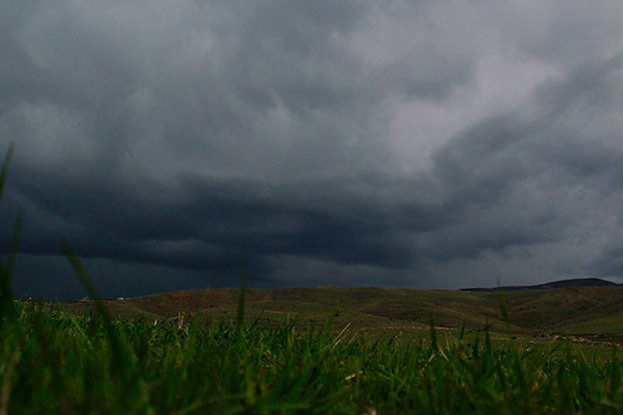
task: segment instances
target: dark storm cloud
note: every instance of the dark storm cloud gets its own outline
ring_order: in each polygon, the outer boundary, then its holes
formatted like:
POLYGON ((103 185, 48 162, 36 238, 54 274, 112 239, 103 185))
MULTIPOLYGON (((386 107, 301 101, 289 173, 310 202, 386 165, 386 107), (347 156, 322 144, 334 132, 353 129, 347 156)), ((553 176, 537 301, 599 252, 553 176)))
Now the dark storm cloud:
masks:
MULTIPOLYGON (((280 254, 318 256, 345 263, 368 263, 392 267, 405 265, 411 253, 394 234, 402 229, 409 231, 422 231, 433 228, 445 219, 432 208, 424 206, 393 206, 380 195, 383 191, 372 186, 360 190, 361 182, 333 184, 322 181, 292 184, 268 183, 250 179, 240 180, 217 180, 200 177, 183 177, 178 180, 177 197, 156 198, 157 189, 143 189, 144 198, 130 188, 117 187, 113 184, 81 184, 52 178, 34 177, 16 171, 14 185, 22 189, 26 206, 44 205, 58 220, 57 229, 61 232, 70 233, 79 244, 82 255, 141 260, 187 268, 227 266, 248 256, 258 259, 280 254), (44 193, 29 183, 43 184, 44 193), (232 261, 223 261, 223 257, 230 257, 232 261)), ((30 253, 46 253, 57 249, 57 236, 32 230, 25 248, 30 253)), ((31 216, 37 222, 37 212, 33 210, 31 216)))
POLYGON ((501 115, 481 122, 449 142, 436 153, 434 166, 443 188, 449 190, 448 207, 463 219, 458 228, 452 228, 451 236, 440 247, 443 256, 452 258, 464 255, 477 255, 484 250, 502 250, 510 246, 532 245, 566 239, 575 225, 592 223, 595 216, 605 214, 612 219, 611 228, 602 230, 617 235, 614 239, 620 241, 621 219, 616 213, 622 208, 623 145, 620 127, 608 120, 618 110, 613 96, 621 94, 621 54, 602 62, 594 62, 591 68, 586 64, 562 80, 543 85, 539 95, 542 99, 536 115, 526 115, 519 112, 501 115), (599 114, 594 101, 598 95, 603 97, 599 114), (574 118, 580 116, 591 128, 579 125, 574 118), (579 205, 574 205, 580 194, 582 199, 579 205))
POLYGON ((618 244, 605 248, 601 254, 587 265, 586 270, 592 274, 602 277, 620 278, 623 273, 623 243, 618 243, 618 244))
MULTIPOLYGON (((620 25, 596 6, 586 10, 581 3, 539 3, 539 11, 497 1, 494 6, 438 2, 303 2, 73 2, 60 0, 48 2, 4 2, 0 9, 0 139, 3 146, 12 138, 18 146, 0 213, 8 218, 20 204, 28 209, 22 248, 32 266, 22 265, 23 273, 45 268, 59 253, 58 239, 65 236, 98 272, 132 277, 125 292, 118 277, 99 277, 99 284, 111 283, 107 293, 129 295, 153 290, 236 283, 242 263, 248 262, 256 284, 285 285, 324 283, 451 287, 459 285, 459 272, 500 274, 507 266, 519 270, 513 283, 532 282, 536 272, 546 281, 558 274, 619 277, 623 168, 620 113, 622 51, 619 46, 620 25), (159 282, 144 275, 152 272, 161 276, 159 282), (581 28, 591 35, 579 42, 581 28)), ((11 227, 3 227, 1 247, 6 252, 11 227)), ((50 281, 40 290, 62 296, 50 281)), ((57 275, 63 267, 57 264, 48 266, 57 275)))

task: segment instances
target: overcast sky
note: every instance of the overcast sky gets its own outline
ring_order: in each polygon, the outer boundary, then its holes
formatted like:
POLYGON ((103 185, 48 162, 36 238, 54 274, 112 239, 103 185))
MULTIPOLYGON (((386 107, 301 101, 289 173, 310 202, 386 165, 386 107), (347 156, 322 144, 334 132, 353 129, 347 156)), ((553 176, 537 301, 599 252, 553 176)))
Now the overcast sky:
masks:
POLYGON ((367 285, 422 288, 453 288, 536 283, 567 278, 600 277, 623 283, 623 4, 618 0, 353 1, 3 0, 0 4, 0 153, 13 141, 17 145, 0 211, 0 249, 6 255, 12 220, 19 205, 27 210, 14 284, 19 295, 71 298, 84 295, 66 260, 60 256, 59 237, 65 237, 83 259, 104 296, 131 296, 173 289, 240 285, 242 264, 247 262, 253 287, 308 285, 367 285))

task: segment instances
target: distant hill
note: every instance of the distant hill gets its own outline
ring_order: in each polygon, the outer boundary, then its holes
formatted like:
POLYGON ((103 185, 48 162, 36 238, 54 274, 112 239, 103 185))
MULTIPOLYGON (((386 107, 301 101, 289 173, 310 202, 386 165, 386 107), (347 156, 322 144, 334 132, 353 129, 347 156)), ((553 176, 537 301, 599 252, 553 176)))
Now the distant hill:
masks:
POLYGON ((505 286, 490 288, 474 287, 476 288, 464 288, 459 291, 479 291, 483 292, 492 291, 530 290, 533 289, 549 289, 566 288, 589 287, 616 287, 623 286, 623 284, 617 284, 606 280, 595 278, 583 278, 579 279, 571 279, 555 281, 541 284, 525 286, 505 286))
MULTIPOLYGON (((427 290, 368 287, 304 287, 277 289, 248 289, 246 295, 246 318, 252 322, 258 319, 269 325, 293 320, 304 327, 311 326, 323 327, 329 320, 334 328, 341 329, 348 325, 351 331, 381 332, 389 330, 427 330, 432 320, 439 327, 477 329, 490 325, 494 331, 533 334, 554 333, 604 335, 619 339, 622 335, 623 319, 623 286, 598 279, 560 281, 539 285, 540 289, 512 289, 503 293, 509 320, 505 320, 500 308, 500 293, 492 290, 477 292, 449 290, 427 290)), ((237 288, 175 291, 141 297, 105 301, 109 309, 116 316, 132 318, 136 317, 158 320, 171 320, 185 316, 186 321, 196 317, 216 323, 236 319, 240 294, 237 288)), ((88 300, 63 304, 69 309, 84 310, 88 308, 88 300)))

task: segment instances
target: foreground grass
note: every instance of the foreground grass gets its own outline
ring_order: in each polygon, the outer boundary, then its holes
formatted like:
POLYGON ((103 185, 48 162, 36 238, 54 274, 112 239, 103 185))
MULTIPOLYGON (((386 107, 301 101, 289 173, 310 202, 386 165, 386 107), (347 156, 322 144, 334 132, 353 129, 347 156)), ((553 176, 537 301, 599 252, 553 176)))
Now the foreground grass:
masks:
POLYGON ((459 335, 445 345, 436 344, 434 331, 432 341, 400 344, 392 338, 370 343, 326 332, 300 332, 292 324, 275 328, 241 327, 234 324, 202 325, 155 324, 150 320, 108 320, 100 314, 77 315, 38 304, 15 303, 15 320, 4 318, 0 343, 0 412, 27 414, 56 413, 268 413, 429 413, 621 413, 623 409, 623 365, 615 351, 605 360, 585 357, 579 350, 531 351, 511 342, 503 347, 493 347, 486 332, 475 338, 463 338, 459 335))

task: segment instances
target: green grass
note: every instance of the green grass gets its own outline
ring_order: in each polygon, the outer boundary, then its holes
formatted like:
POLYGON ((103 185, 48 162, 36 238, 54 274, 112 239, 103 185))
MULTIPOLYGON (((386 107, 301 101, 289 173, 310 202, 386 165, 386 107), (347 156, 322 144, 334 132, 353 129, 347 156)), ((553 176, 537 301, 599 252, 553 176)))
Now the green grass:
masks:
POLYGON ((583 321, 579 320, 572 323, 568 323, 555 329, 563 333, 576 334, 588 334, 619 333, 623 338, 623 315, 619 314, 600 318, 590 319, 587 321, 583 321))
POLYGON ((574 346, 530 348, 513 341, 493 344, 486 332, 461 338, 459 334, 447 337, 435 345, 429 334, 424 341, 383 338, 373 342, 325 331, 300 331, 292 324, 271 328, 247 325, 239 329, 235 324, 200 324, 154 323, 148 319, 115 320, 110 324, 98 311, 77 315, 52 307, 30 303, 16 303, 16 320, 3 320, 4 335, 0 341, 0 383, 3 390, 0 410, 21 414, 70 413, 327 413, 362 414, 373 409, 381 413, 618 413, 623 410, 623 365, 620 353, 613 350, 605 360, 586 355, 574 346))
MULTIPOLYGON (((11 272, 19 243, 23 211, 16 216, 10 252, 5 262, 0 260, 0 415, 11 414, 328 414, 372 414, 415 413, 428 414, 623 413, 623 363, 617 347, 595 350, 567 342, 533 344, 511 338, 512 329, 527 329, 511 319, 518 299, 509 299, 510 317, 494 322, 505 327, 509 334, 491 333, 489 328, 475 332, 414 328, 417 319, 430 318, 433 307, 449 322, 461 320, 471 327, 499 314, 487 296, 446 292, 412 292, 364 288, 352 290, 330 288, 281 290, 278 299, 269 291, 240 289, 172 293, 119 302, 101 301, 81 263, 67 242, 62 241, 62 249, 93 301, 67 306, 15 301, 11 287, 11 272), (388 324, 396 324, 406 335, 386 331, 377 336, 361 336, 352 324, 386 330, 388 324), (190 311, 186 319, 168 320, 178 301, 190 311), (263 319, 270 304, 275 317, 269 325, 263 319), (335 324, 347 323, 340 331, 334 330, 335 324)), ((5 183, 11 150, 0 175, 0 198, 5 183)), ((559 301, 548 297, 536 303, 559 301)), ((521 296, 521 310, 529 301, 521 296)), ((532 313, 524 320, 534 325, 532 313)), ((616 309, 617 305, 605 304, 604 309, 616 309)), ((507 304, 502 303, 502 316, 507 304)))

